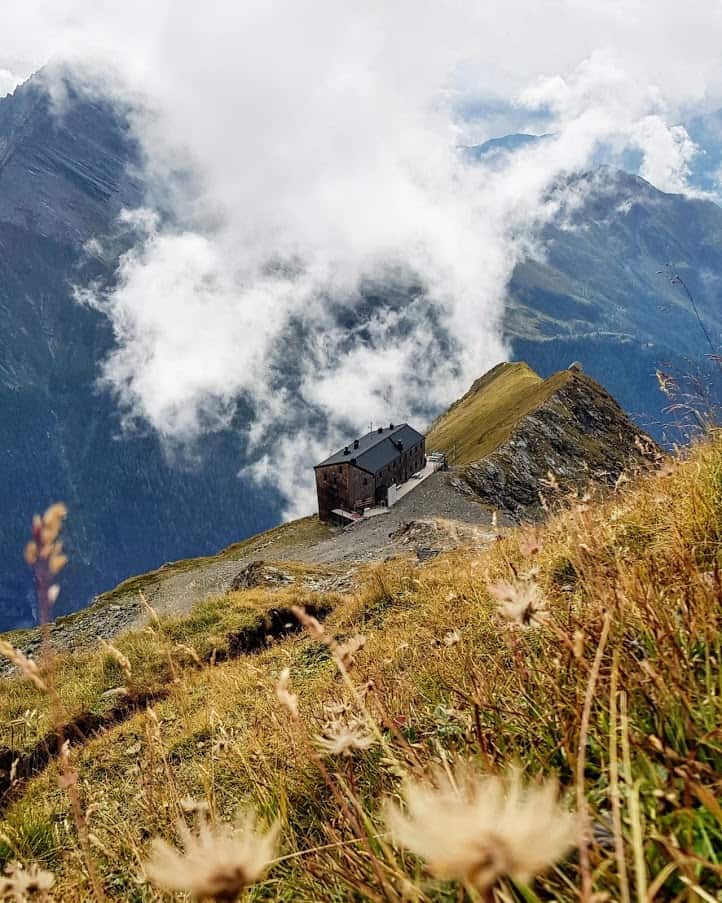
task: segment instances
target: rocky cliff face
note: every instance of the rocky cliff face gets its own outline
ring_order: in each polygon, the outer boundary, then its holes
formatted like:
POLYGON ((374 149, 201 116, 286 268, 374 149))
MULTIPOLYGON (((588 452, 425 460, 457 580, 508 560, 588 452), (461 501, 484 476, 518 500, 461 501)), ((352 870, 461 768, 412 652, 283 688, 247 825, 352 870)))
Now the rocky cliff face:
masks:
POLYGON ((659 451, 654 442, 636 426, 607 391, 587 375, 571 371, 561 375, 560 384, 538 407, 522 417, 506 440, 485 458, 460 468, 453 478, 456 486, 487 504, 518 517, 539 515, 542 509, 540 493, 550 498, 554 491, 547 486, 550 472, 562 491, 576 489, 583 490, 591 483, 614 485, 622 473, 650 464, 658 457, 659 451))

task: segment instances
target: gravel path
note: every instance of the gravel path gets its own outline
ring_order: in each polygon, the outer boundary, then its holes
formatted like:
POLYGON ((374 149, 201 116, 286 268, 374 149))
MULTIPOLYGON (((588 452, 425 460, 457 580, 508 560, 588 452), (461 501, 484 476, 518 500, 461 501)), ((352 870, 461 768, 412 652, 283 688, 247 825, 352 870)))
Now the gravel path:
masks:
MULTIPOLYGON (((99 638, 110 638, 126 629, 146 623, 148 615, 140 599, 140 589, 159 615, 185 615, 199 600, 226 592, 235 576, 251 561, 296 562, 317 565, 338 575, 352 576, 359 564, 373 563, 403 552, 416 552, 420 558, 461 544, 483 546, 494 540, 490 511, 452 486, 452 473, 438 472, 429 477, 387 512, 343 528, 319 529, 318 524, 300 538, 292 532, 273 531, 253 542, 209 558, 172 565, 142 577, 142 588, 133 580, 127 590, 114 591, 111 597, 53 624, 53 643, 58 648, 78 648, 96 643, 99 638)), ((33 629, 16 638, 15 643, 26 652, 34 653, 39 645, 39 633, 33 629)), ((0 676, 7 670, 0 661, 0 676)))
POLYGON ((335 536, 308 550, 308 557, 303 559, 316 563, 381 560, 394 552, 397 543, 390 537, 408 522, 439 519, 463 524, 490 528, 491 516, 489 510, 454 488, 450 482, 450 473, 438 472, 427 479, 412 492, 405 496, 385 514, 361 521, 341 531, 335 536))
MULTIPOLYGON (((489 510, 452 487, 449 473, 440 472, 431 476, 384 514, 360 521, 346 528, 336 530, 328 537, 303 545, 287 544, 283 536, 270 539, 265 545, 255 546, 251 554, 230 558, 213 559, 187 573, 169 574, 156 589, 149 592, 149 600, 160 613, 186 613, 199 599, 226 591, 233 577, 252 560, 285 561, 299 561, 310 564, 350 565, 383 560, 392 554, 409 550, 409 543, 402 538, 395 540, 392 536, 409 522, 442 519, 451 523, 443 525, 453 534, 453 522, 482 528, 479 538, 481 542, 488 542, 494 536, 488 532, 491 522, 489 510)), ((462 538, 468 542, 472 537, 467 530, 462 538)), ((445 547, 454 544, 450 535, 445 547)))

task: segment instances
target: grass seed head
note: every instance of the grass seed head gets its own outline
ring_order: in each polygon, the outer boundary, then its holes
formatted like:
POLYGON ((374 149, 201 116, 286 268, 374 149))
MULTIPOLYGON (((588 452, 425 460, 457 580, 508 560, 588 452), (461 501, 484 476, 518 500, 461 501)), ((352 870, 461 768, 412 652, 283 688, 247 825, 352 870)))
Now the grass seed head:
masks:
POLYGON ((9 660, 12 664, 16 666, 23 676, 31 680, 38 690, 42 692, 47 692, 47 686, 41 676, 37 664, 18 649, 14 647, 6 641, 0 639, 0 654, 9 660))
POLYGON ((121 669, 128 682, 132 680, 132 667, 128 658, 115 646, 109 642, 103 639, 101 643, 102 648, 114 659, 121 669))
POLYGON ((304 607, 293 605, 290 609, 299 622, 309 634, 314 639, 321 642, 326 642, 326 638, 324 628, 317 619, 308 613, 304 607))
POLYGON ((290 691, 290 668, 286 667, 281 673, 276 688, 276 694, 280 702, 288 711, 294 719, 299 719, 298 704, 298 696, 290 691))

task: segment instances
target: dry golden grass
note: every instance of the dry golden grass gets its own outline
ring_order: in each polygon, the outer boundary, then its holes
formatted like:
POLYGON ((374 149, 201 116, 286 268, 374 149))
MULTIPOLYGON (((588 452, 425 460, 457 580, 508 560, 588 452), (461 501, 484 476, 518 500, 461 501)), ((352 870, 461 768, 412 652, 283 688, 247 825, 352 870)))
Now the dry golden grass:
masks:
MULTIPOLYGON (((603 501, 565 501, 544 527, 513 530, 485 551, 458 548, 421 566, 401 558, 369 571, 361 592, 328 600, 289 587, 273 594, 251 590, 203 603, 185 620, 152 623, 150 630, 121 637, 115 645, 129 661, 131 678, 111 650, 59 659, 55 680, 69 719, 85 709, 108 710, 106 691, 130 682, 128 692, 157 694, 151 706, 71 751, 95 861, 108 899, 139 901, 169 899, 147 882, 146 864, 154 836, 174 843, 178 818, 227 822, 251 806, 265 826, 281 822, 280 852, 266 874, 246 892, 249 899, 293 901, 402 900, 590 901, 717 900, 722 892, 722 713, 721 640, 722 442, 713 437, 690 454, 603 501), (444 823, 465 853, 463 879, 429 859, 414 832, 393 840, 383 816, 384 805, 434 799, 430 781, 441 795, 444 823), (566 832, 554 849, 559 862, 545 861, 544 818, 518 803, 518 835, 504 805, 526 781, 541 788, 550 777, 560 780, 564 808, 578 813, 577 848, 565 856, 566 832), (288 635, 253 653, 222 660, 234 635, 262 624, 268 608, 329 602, 333 606, 321 633, 288 635), (507 775, 513 766, 521 772, 503 804, 496 790, 459 791, 458 824, 447 792, 454 774, 507 775), (318 742, 336 723, 370 739, 349 755, 327 756, 318 742), (290 669, 286 691, 298 696, 298 719, 276 694, 279 676, 290 669), (342 656, 336 644, 364 635, 366 644, 355 643, 342 656), (497 834, 489 824, 489 811, 500 813, 497 834), (472 798, 488 807, 476 819, 472 798)), ((54 900, 93 899, 93 890, 55 762, 18 787, 0 826, 0 858, 38 864, 55 872, 54 900)), ((29 709, 40 713, 23 744, 27 750, 47 726, 44 694, 29 682, 6 681, 0 691, 0 718, 9 719, 29 709)), ((552 818, 555 804, 538 789, 528 799, 546 799, 552 818)))
POLYGON ((500 364, 474 383, 468 392, 431 425, 427 437, 428 450, 445 451, 454 464, 461 465, 473 463, 489 455, 505 441, 523 418, 541 405, 570 379, 569 371, 562 371, 544 380, 523 362, 500 364))

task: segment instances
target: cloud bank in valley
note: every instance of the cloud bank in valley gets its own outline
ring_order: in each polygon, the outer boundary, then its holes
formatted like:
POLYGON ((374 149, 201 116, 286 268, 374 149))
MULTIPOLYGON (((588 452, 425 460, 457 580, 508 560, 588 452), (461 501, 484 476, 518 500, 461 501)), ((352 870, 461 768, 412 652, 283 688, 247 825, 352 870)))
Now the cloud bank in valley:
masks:
POLYGON ((719 104, 722 83, 717 64, 722 25, 718 3, 702 0, 691 14, 668 2, 609 3, 601 9, 578 0, 559 0, 540 9, 530 2, 438 3, 250 2, 126 4, 121 17, 116 3, 67 2, 64 9, 33 2, 8 29, 22 60, 70 62, 91 90, 109 91, 133 109, 132 120, 145 156, 149 187, 148 210, 127 214, 138 241, 122 261, 113 291, 80 295, 103 309, 114 324, 119 347, 105 363, 103 376, 129 418, 142 418, 174 442, 237 423, 242 403, 249 468, 259 479, 271 473, 270 459, 286 461, 284 492, 306 510, 309 463, 339 441, 384 418, 424 420, 507 354, 500 330, 507 282, 518 258, 533 248, 538 227, 557 212, 564 176, 585 167, 602 146, 617 155, 631 148, 641 153, 641 174, 666 190, 683 190, 695 146, 679 122, 683 110, 719 104), (553 138, 510 155, 501 165, 472 165, 459 146, 490 138, 502 119, 514 127, 551 132, 553 138))

